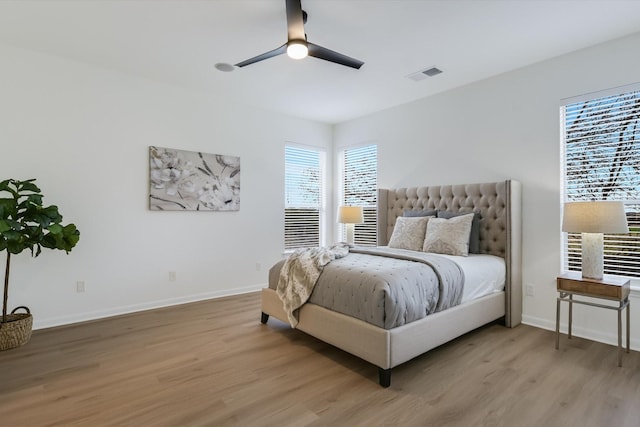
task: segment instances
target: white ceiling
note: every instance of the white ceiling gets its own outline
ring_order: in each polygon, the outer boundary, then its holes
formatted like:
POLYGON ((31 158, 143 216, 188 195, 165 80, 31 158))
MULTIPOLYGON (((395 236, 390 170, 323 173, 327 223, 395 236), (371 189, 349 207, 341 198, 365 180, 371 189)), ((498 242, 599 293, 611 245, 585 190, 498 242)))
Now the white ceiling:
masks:
POLYGON ((305 28, 309 41, 364 61, 366 65, 356 70, 314 58, 295 61, 283 55, 227 73, 214 69, 216 63, 235 63, 275 48, 286 42, 285 0, 72 0, 0 1, 0 43, 52 54, 199 91, 210 91, 219 97, 291 115, 329 123, 336 123, 427 96, 579 49, 640 31, 640 1, 532 0, 302 0, 302 7, 310 14, 305 28), (407 75, 431 66, 439 67, 445 73, 417 82, 407 79, 407 75))

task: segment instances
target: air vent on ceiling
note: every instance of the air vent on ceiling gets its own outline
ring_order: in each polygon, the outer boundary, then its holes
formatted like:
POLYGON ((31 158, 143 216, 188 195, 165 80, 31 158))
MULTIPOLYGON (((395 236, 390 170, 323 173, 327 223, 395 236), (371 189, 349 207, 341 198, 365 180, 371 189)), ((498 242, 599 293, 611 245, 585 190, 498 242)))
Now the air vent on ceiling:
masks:
POLYGON ((407 76, 407 78, 408 78, 415 81, 420 81, 425 79, 428 77, 432 77, 442 73, 442 71, 436 67, 429 67, 429 68, 413 73, 407 76))

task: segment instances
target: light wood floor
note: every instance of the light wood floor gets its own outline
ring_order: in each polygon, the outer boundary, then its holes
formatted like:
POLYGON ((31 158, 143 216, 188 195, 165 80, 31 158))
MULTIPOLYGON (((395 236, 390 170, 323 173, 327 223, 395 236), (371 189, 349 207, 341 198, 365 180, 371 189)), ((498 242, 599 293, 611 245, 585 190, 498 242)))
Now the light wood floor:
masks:
POLYGON ((640 424, 640 353, 624 354, 622 369, 616 366, 616 349, 610 346, 576 338, 570 341, 563 335, 559 352, 554 349, 554 333, 522 325, 512 330, 497 324, 486 326, 394 369, 390 389, 381 388, 377 383, 377 369, 364 361, 316 340, 273 319, 266 325, 260 324, 259 294, 254 293, 34 332, 31 341, 22 348, 0 352, 0 425, 13 427, 60 426, 342 426, 636 426, 640 424))

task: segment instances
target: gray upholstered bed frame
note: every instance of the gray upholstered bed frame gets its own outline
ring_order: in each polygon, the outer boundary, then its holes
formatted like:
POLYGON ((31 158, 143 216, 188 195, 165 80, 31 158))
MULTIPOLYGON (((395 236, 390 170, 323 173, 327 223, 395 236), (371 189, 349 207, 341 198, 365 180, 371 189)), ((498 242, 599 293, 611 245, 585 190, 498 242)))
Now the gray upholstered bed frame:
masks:
MULTIPOLYGON (((495 320, 502 319, 507 327, 515 327, 521 322, 522 302, 521 254, 521 183, 510 180, 491 183, 418 187, 393 190, 378 190, 378 245, 386 245, 391 234, 397 217, 402 215, 404 209, 439 209, 457 212, 480 212, 480 252, 504 257, 506 266, 506 283, 504 292, 492 294, 454 307, 400 327, 387 330, 307 302, 300 310, 298 329, 378 366, 380 384, 385 387, 390 385, 390 376, 392 368, 470 331, 495 320)), ((262 291, 262 322, 266 323, 271 315, 286 323, 287 317, 274 290, 265 287, 262 291)))

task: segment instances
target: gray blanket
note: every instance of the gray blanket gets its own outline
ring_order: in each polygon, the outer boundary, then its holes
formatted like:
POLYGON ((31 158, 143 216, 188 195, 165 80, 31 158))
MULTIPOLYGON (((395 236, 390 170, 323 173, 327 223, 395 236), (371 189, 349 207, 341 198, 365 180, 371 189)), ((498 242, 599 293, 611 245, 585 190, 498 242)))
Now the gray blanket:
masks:
MULTIPOLYGON (((434 254, 386 248, 351 248, 349 255, 331 262, 324 267, 309 298, 309 302, 362 320, 382 328, 389 329, 406 324, 460 303, 464 282, 464 274, 459 265, 449 259, 434 254)), ((274 266, 270 271, 270 287, 275 290, 284 260, 274 266)))
POLYGON ((343 257, 347 255, 349 251, 348 245, 344 244, 338 244, 329 248, 325 247, 301 249, 297 250, 286 259, 281 269, 276 290, 278 296, 282 301, 285 312, 292 327, 296 327, 298 320, 297 311, 308 300, 325 265, 334 260, 343 257))

